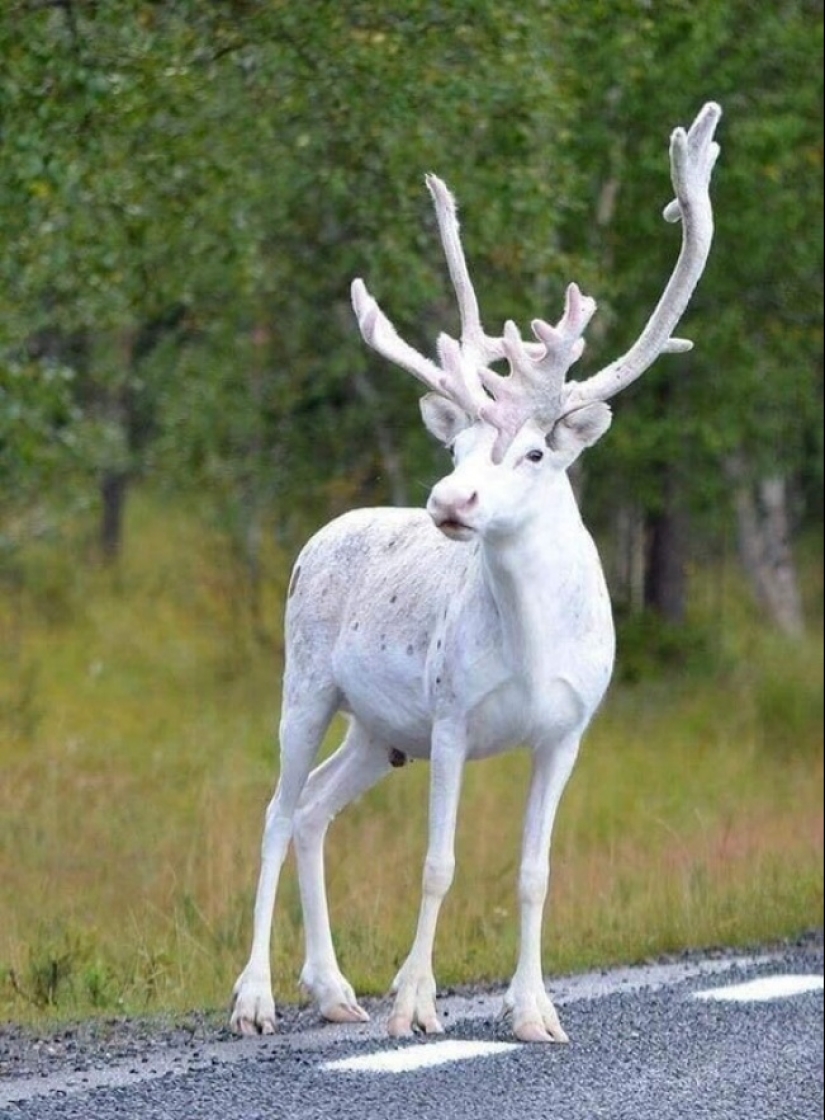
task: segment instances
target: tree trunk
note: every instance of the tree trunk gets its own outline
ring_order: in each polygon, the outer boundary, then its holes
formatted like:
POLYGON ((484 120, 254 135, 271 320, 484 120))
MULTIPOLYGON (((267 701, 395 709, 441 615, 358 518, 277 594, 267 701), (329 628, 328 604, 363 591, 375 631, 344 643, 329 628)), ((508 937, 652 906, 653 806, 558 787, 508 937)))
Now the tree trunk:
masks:
POLYGON ((613 520, 614 549, 611 567, 612 575, 611 583, 615 589, 615 599, 633 615, 644 609, 646 556, 645 551, 645 518, 640 503, 628 502, 617 507, 613 520))
POLYGON ((115 561, 121 554, 125 508, 128 492, 145 450, 156 434, 157 399, 138 388, 137 378, 140 362, 149 355, 165 336, 181 328, 185 313, 182 305, 174 305, 137 328, 125 328, 110 340, 105 334, 98 337, 98 344, 111 347, 111 352, 105 352, 102 363, 104 369, 114 360, 120 376, 99 380, 94 374, 93 364, 86 357, 85 402, 87 412, 102 419, 119 432, 120 450, 104 465, 100 482, 101 516, 99 527, 99 542, 104 563, 115 561))
POLYGON ((119 557, 123 538, 123 526, 126 498, 129 480, 129 472, 117 470, 108 470, 103 473, 100 484, 101 506, 100 535, 100 547, 104 562, 113 562, 119 557))
POLYGON ((118 356, 120 367, 119 376, 100 380, 92 374, 86 387, 88 411, 102 420, 119 434, 115 447, 102 466, 99 485, 100 503, 100 516, 98 536, 101 556, 105 564, 114 563, 121 555, 126 501, 130 478, 130 456, 133 426, 131 422, 134 398, 130 390, 129 379, 134 367, 134 332, 126 329, 118 333, 111 345, 113 353, 110 357, 118 356))
POLYGON ((679 502, 673 469, 665 468, 663 506, 658 512, 648 515, 644 583, 644 606, 654 611, 667 621, 676 624, 682 624, 685 618, 687 587, 687 568, 688 518, 686 512, 679 502))
POLYGON ((730 457, 726 466, 733 488, 733 499, 736 516, 740 556, 758 602, 767 612, 772 622, 783 632, 796 638, 804 632, 804 619, 795 566, 790 541, 790 520, 788 514, 787 489, 783 477, 773 476, 758 480, 755 485, 751 481, 746 460, 740 455, 730 457))

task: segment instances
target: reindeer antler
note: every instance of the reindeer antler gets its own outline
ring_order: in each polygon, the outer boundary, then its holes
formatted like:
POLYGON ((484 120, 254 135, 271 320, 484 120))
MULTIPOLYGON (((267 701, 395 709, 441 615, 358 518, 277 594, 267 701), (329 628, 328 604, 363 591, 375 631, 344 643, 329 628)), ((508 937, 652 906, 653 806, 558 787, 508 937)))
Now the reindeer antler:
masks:
POLYGON ((710 178, 720 150, 712 138, 723 111, 717 103, 710 102, 704 105, 688 131, 678 128, 673 131, 670 146, 671 175, 676 197, 664 208, 663 217, 670 222, 682 221, 682 245, 675 267, 662 296, 635 344, 622 356, 582 383, 570 383, 565 394, 564 410, 568 411, 594 401, 606 401, 637 379, 660 354, 684 352, 692 348, 692 342, 671 335, 680 320, 705 267, 714 231, 712 207, 709 194, 710 178))
POLYGON ((506 323, 503 336, 489 336, 483 329, 477 300, 464 255, 454 199, 443 181, 430 173, 425 180, 432 197, 449 272, 457 299, 461 325, 460 342, 443 333, 438 337, 439 366, 403 341, 360 279, 352 283, 352 301, 361 332, 368 345, 415 376, 431 390, 453 401, 472 419, 484 419, 500 432, 492 453, 497 461, 519 428, 531 417, 550 425, 558 415, 565 374, 584 349, 582 334, 597 305, 573 284, 568 287, 564 316, 555 327, 540 319, 531 325, 537 342, 523 342, 513 321, 506 323), (504 357, 510 365, 510 376, 502 377, 489 368, 491 363, 504 357))
POLYGON ((506 322, 503 336, 489 336, 483 329, 476 295, 469 274, 461 242, 454 198, 440 178, 427 174, 426 183, 433 199, 441 238, 458 304, 461 326, 460 341, 442 333, 438 340, 439 366, 403 341, 359 278, 352 283, 352 299, 361 332, 369 346, 411 373, 433 391, 453 401, 472 419, 483 419, 500 433, 492 451, 497 462, 521 426, 530 418, 547 431, 563 415, 597 401, 606 401, 641 375, 661 353, 688 351, 693 343, 671 336, 703 271, 714 231, 708 185, 720 147, 712 140, 722 109, 711 101, 704 106, 687 132, 679 127, 672 134, 670 148, 671 174, 676 197, 664 210, 665 220, 683 222, 682 249, 665 291, 636 343, 627 353, 584 382, 565 383, 566 374, 584 350, 583 334, 597 306, 572 283, 567 289, 564 314, 556 326, 538 319, 531 324, 535 341, 524 341, 513 321, 506 322), (506 358, 511 372, 503 377, 489 367, 492 362, 506 358))

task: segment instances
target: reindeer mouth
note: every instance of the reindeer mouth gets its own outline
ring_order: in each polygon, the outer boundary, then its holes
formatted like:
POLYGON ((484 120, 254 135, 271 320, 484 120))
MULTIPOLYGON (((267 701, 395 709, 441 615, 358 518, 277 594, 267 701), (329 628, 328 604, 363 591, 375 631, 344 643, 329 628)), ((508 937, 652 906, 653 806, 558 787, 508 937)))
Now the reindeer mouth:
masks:
POLYGON ((475 534, 475 530, 471 527, 463 522, 453 518, 446 518, 435 521, 436 528, 451 540, 464 541, 470 540, 475 534))

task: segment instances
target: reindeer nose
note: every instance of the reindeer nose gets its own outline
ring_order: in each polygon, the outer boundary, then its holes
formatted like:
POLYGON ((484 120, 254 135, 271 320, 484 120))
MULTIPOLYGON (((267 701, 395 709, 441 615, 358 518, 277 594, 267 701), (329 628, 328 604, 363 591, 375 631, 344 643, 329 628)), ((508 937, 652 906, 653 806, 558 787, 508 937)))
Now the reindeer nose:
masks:
POLYGON ((461 524, 478 504, 478 492, 474 490, 468 494, 457 490, 452 487, 437 485, 433 490, 427 503, 427 511, 437 525, 452 522, 461 524))

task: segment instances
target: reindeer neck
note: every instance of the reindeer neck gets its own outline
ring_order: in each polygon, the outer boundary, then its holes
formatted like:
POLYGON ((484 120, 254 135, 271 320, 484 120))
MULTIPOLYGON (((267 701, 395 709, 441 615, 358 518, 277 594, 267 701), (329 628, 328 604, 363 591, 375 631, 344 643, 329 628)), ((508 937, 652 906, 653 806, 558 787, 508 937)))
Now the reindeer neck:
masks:
POLYGON ((484 541, 481 551, 482 573, 501 623, 505 649, 514 660, 529 666, 540 666, 547 647, 548 634, 563 634, 569 631, 568 618, 574 618, 593 583, 594 548, 582 520, 567 476, 561 476, 540 516, 529 522, 515 536, 484 541))

